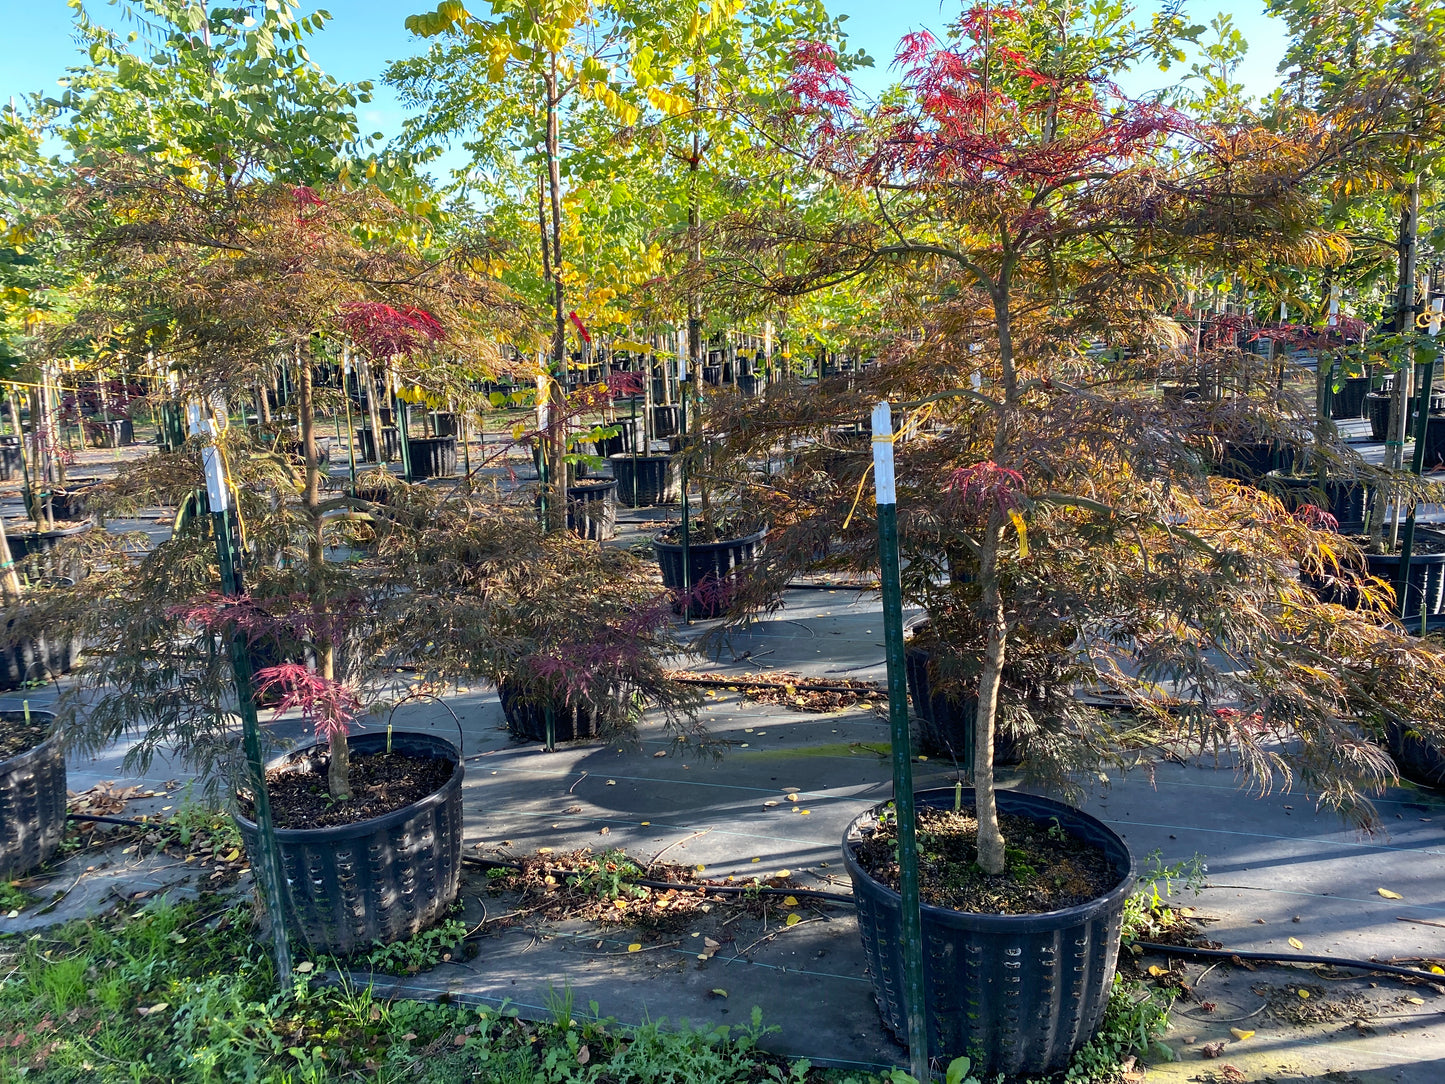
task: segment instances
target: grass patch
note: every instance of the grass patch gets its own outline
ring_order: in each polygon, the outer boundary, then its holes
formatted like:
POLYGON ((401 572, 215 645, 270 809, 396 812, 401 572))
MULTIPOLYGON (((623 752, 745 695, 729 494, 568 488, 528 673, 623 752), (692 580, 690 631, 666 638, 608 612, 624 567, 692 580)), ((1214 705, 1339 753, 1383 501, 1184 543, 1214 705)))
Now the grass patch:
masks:
MULTIPOLYGON (((254 938, 251 908, 211 896, 175 905, 162 898, 106 918, 72 923, 37 935, 0 938, 0 1083, 89 1081, 140 1084, 323 1084, 334 1081, 525 1084, 902 1084, 911 1079, 899 1069, 881 1076, 826 1070, 761 1052, 757 1043, 767 1032, 756 1009, 743 1027, 667 1027, 665 1020, 632 1028, 599 1017, 596 1004, 578 1012, 569 994, 554 996, 549 1020, 525 1021, 512 1010, 381 999, 369 986, 325 985, 299 974, 285 995, 278 994, 270 958, 254 938)), ((1152 997, 1122 983, 1103 1030, 1064 1078, 1071 1084, 1096 1084, 1119 1079, 1127 1058, 1145 1051, 1164 1014, 1152 997)), ((387 962, 406 970, 431 956, 457 931, 450 929, 409 949, 393 949, 387 962)))

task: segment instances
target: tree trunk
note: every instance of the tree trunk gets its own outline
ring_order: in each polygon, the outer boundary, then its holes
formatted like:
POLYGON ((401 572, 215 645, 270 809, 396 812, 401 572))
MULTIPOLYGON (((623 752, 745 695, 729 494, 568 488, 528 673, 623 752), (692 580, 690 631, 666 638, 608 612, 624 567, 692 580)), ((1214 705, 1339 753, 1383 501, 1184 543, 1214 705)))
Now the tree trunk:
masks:
POLYGON ((548 400, 549 408, 545 445, 550 493, 547 503, 547 526, 549 530, 562 530, 566 527, 565 432, 565 407, 567 360, 564 284, 561 275, 561 208, 559 107, 557 58, 553 55, 546 79, 547 109, 545 138, 548 192, 550 205, 550 263, 553 297, 552 379, 549 384, 548 400))
MULTIPOLYGON (((305 468, 305 482, 303 497, 307 518, 308 592, 316 618, 313 646, 318 674, 329 681, 335 678, 334 644, 323 631, 327 626, 327 604, 323 580, 325 559, 322 519, 317 509, 320 502, 320 469, 315 437, 315 417, 312 396, 312 376, 309 362, 298 343, 296 350, 296 407, 305 468)), ((349 782, 349 752, 346 735, 339 726, 330 728, 328 789, 333 799, 343 801, 353 797, 349 782)))
POLYGON ((8 605, 17 602, 21 595, 21 584, 15 568, 4 525, 3 518, 0 518, 0 596, 8 605))
POLYGON ((984 872, 993 875, 1003 873, 1005 866, 1005 843, 998 820, 994 771, 994 754, 998 699, 1006 651, 1007 626, 1000 591, 997 563, 1002 531, 999 512, 993 512, 982 545, 979 577, 982 590, 981 618, 986 636, 985 656, 979 679, 974 758, 974 782, 978 828, 978 862, 984 872))

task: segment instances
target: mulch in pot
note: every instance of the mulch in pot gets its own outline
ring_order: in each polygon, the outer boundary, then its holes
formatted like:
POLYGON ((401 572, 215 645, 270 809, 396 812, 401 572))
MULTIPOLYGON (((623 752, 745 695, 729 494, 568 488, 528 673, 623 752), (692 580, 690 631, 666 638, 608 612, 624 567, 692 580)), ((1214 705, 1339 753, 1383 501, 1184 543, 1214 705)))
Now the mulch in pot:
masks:
POLYGON ((0 762, 28 751, 42 743, 47 735, 48 719, 44 722, 32 719, 29 723, 22 722, 10 723, 0 733, 0 762))
MULTIPOLYGON (((977 864, 977 820, 967 806, 959 812, 918 807, 917 835, 921 900, 928 904, 978 914, 1032 914, 1072 907, 1102 897, 1120 882, 1103 850, 1060 831, 1051 836, 1052 825, 1013 815, 999 816, 1006 845, 1006 870, 997 876, 984 873, 977 864)), ((871 834, 852 844, 860 866, 876 880, 900 891, 900 875, 896 851, 896 824, 891 815, 871 834)))
MULTIPOLYGON (((354 797, 342 803, 332 800, 327 785, 329 754, 323 753, 305 760, 301 768, 275 768, 267 772, 267 786, 275 828, 304 829, 344 826, 384 815, 424 799, 442 787, 450 779, 455 765, 443 759, 391 753, 351 756, 349 777, 354 797)), ((249 817, 255 817, 249 802, 243 804, 243 812, 249 817)))

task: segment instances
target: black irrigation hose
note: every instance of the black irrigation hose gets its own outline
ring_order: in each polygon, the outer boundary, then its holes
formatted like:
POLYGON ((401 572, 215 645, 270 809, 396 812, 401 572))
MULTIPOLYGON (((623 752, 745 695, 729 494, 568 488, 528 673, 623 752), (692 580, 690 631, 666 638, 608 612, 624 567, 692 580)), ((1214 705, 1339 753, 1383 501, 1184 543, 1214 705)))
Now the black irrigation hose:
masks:
MULTIPOLYGON (((777 888, 769 886, 735 885, 719 885, 671 882, 637 878, 622 878, 625 883, 662 890, 675 889, 701 889, 706 894, 734 895, 749 894, 765 896, 791 896, 837 902, 852 905, 855 901, 852 895, 797 888, 777 888)), ((520 872, 524 867, 518 863, 483 858, 475 856, 462 856, 463 864, 486 868, 506 869, 520 872)), ((545 868, 565 875, 569 871, 546 867, 545 868)))
POLYGON ((1312 963, 1365 971, 1372 971, 1413 978, 1422 978, 1436 982, 1445 981, 1444 977, 1425 971, 1388 964, 1338 957, 1302 954, 1286 955, 1264 952, 1238 951, 1167 945, 1140 941, 1131 942, 1143 950, 1169 955, 1180 955, 1211 959, 1237 959, 1243 961, 1273 962, 1289 964, 1312 963))
POLYGON ((162 827, 165 822, 159 821, 144 821, 106 816, 73 813, 67 812, 67 819, 78 821, 107 823, 128 826, 153 828, 162 827))

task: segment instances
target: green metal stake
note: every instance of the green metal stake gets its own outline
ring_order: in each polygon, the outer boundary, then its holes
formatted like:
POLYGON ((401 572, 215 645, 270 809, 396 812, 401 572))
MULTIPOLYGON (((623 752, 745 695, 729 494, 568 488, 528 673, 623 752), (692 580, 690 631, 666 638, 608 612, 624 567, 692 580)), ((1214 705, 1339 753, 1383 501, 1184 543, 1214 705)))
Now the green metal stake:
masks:
MULTIPOLYGON (((681 528, 681 550, 683 590, 683 615, 685 625, 692 625, 691 596, 692 590, 690 560, 690 534, 689 475, 685 451, 680 468, 681 528)), ((679 427, 682 438, 682 445, 685 450, 689 431, 688 412, 688 397, 690 385, 684 368, 679 377, 679 427)))
MULTIPOLYGON (((641 439, 645 439, 645 428, 644 424, 644 435, 640 438, 637 423, 637 395, 632 395, 631 400, 631 417, 629 437, 629 444, 631 448, 633 488, 631 507, 635 509, 639 506, 638 466, 638 445, 641 439)), ((650 372, 646 376, 650 380, 650 372)))
POLYGON ((409 446, 409 426, 408 421, 409 407, 393 392, 393 399, 398 425, 399 451, 402 459, 404 480, 409 483, 414 482, 409 446))
POLYGON ((904 648, 891 411, 889 403, 880 401, 872 412, 872 426, 883 615, 885 635, 891 741, 901 889, 901 933, 904 968, 904 994, 911 1073, 918 1081, 930 1080, 916 834, 916 817, 913 792, 904 648))
MULTIPOLYGON (((291 954, 284 918, 282 894, 285 878, 270 810, 254 695, 252 662, 244 639, 239 632, 233 635, 229 646, 239 713, 242 719, 243 747, 254 802, 261 860, 255 864, 272 927, 273 947, 279 990, 286 993, 292 970, 291 954)), ((218 450, 213 443, 203 449, 208 504, 212 513, 223 592, 228 598, 242 595, 244 588, 228 491, 224 479, 218 450)), ((191 432, 198 434, 202 431, 199 406, 191 406, 191 432)))
MULTIPOLYGON (((1417 367, 1417 386, 1420 405, 1415 420, 1415 442, 1412 460, 1412 471, 1417 477, 1423 474, 1425 447, 1429 421, 1429 402, 1433 383, 1434 359, 1417 367)), ((1405 615, 1406 597, 1409 583, 1416 518, 1417 505, 1412 502, 1403 533, 1396 587, 1398 615, 1403 619, 1405 615)), ((1427 621, 1425 600, 1422 591, 1421 604, 1421 627, 1423 636, 1427 621)))

